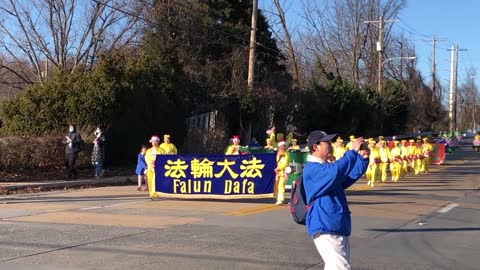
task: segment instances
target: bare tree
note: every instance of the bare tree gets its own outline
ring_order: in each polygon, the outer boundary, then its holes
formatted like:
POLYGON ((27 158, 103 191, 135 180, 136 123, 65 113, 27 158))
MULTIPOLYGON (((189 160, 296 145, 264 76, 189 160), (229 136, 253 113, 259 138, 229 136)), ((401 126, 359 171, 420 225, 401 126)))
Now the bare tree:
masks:
MULTIPOLYGON (((304 18, 308 21, 302 35, 303 45, 321 57, 320 59, 327 69, 333 71, 337 76, 347 78, 357 84, 364 85, 373 85, 376 81, 377 58, 376 45, 378 34, 378 28, 365 24, 364 21, 371 20, 377 20, 381 16, 385 19, 395 18, 407 2, 403 0, 327 0, 323 1, 304 1, 304 18)), ((383 32, 384 38, 384 48, 390 46, 392 25, 386 25, 383 32)))
POLYGON ((297 86, 300 85, 301 80, 300 79, 300 72, 295 50, 294 49, 292 39, 287 24, 285 13, 285 7, 286 3, 284 0, 281 4, 279 0, 273 0, 277 11, 277 15, 279 19, 281 26, 283 30, 283 39, 280 39, 281 43, 285 44, 288 55, 289 60, 292 66, 293 71, 293 75, 294 81, 297 86))
POLYGON ((134 0, 0 0, 0 48, 8 61, 1 63, 0 68, 8 71, 15 75, 25 83, 42 82, 48 78, 48 72, 49 68, 57 72, 73 72, 79 69, 90 69, 101 52, 108 52, 112 49, 127 45, 139 35, 142 24, 139 16, 143 11, 143 5, 134 0), (20 64, 22 68, 22 72, 10 68, 13 62, 20 64))

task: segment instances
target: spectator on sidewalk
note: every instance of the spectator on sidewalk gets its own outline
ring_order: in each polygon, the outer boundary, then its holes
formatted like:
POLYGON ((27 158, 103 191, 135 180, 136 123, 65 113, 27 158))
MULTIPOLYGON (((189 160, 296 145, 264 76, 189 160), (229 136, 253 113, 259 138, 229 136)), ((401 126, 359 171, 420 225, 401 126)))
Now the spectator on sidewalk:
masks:
POLYGON ((145 185, 144 191, 148 191, 146 179, 146 174, 147 164, 145 160, 145 156, 148 147, 146 145, 142 145, 141 150, 137 157, 137 162, 136 171, 138 184, 137 185, 137 191, 141 191, 143 182, 145 182, 146 186, 145 185))
POLYGON ((93 146, 91 161, 95 169, 95 177, 97 178, 102 177, 104 173, 103 166, 104 159, 105 155, 105 142, 106 140, 104 135, 100 127, 97 127, 94 133, 93 146))
POLYGON ((80 135, 76 131, 75 125, 70 125, 67 133, 61 142, 66 145, 65 148, 65 163, 67 170, 67 180, 76 179, 78 176, 75 166, 78 155, 78 153, 82 150, 84 143, 80 135))
POLYGON ((308 146, 310 153, 303 171, 303 182, 307 201, 311 206, 307 214, 306 223, 307 232, 314 242, 325 264, 324 269, 350 269, 350 258, 349 237, 351 233, 351 218, 346 197, 345 190, 356 182, 366 171, 368 164, 368 150, 360 150, 364 138, 358 138, 351 141, 351 150, 346 151, 343 157, 332 163, 326 162, 332 154, 331 141, 336 138, 337 134, 329 134, 318 130, 310 133, 308 140, 308 146))

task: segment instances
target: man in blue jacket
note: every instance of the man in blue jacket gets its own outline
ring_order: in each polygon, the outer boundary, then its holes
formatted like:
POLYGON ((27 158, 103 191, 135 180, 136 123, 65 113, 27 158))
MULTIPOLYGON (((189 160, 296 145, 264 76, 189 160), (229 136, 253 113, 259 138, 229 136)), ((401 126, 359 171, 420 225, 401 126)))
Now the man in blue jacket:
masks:
POLYGON ((312 204, 307 216, 306 227, 309 235, 313 240, 325 264, 324 269, 350 269, 349 238, 351 231, 351 218, 346 197, 345 190, 357 181, 367 171, 369 150, 360 150, 364 138, 353 139, 351 149, 346 151, 343 157, 332 163, 328 162, 332 154, 331 141, 336 138, 338 134, 329 134, 318 130, 310 133, 308 140, 308 146, 310 153, 303 171, 303 181, 307 202, 312 204))

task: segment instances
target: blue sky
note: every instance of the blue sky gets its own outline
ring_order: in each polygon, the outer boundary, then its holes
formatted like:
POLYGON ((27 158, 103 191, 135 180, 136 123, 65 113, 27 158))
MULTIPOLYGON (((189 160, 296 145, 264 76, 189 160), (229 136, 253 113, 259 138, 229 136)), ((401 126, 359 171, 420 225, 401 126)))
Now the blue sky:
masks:
MULTIPOLYGON (((397 32, 403 32, 405 36, 409 38, 416 48, 417 66, 428 83, 430 82, 431 50, 432 45, 431 42, 424 42, 423 39, 431 39, 434 35, 438 38, 444 38, 448 40, 437 42, 436 58, 437 76, 443 86, 448 89, 450 74, 450 52, 446 51, 456 44, 460 47, 469 50, 464 52, 459 52, 459 68, 458 81, 459 85, 465 82, 467 78, 466 72, 472 67, 476 69, 478 74, 480 74, 480 0, 409 0, 406 8, 401 11, 398 18, 400 22, 394 22, 394 30, 397 32)), ((287 21, 292 21, 297 24, 302 24, 302 19, 300 15, 302 12, 302 0, 288 0, 286 1, 291 5, 287 11, 287 21)), ((264 9, 271 9, 272 0, 259 0, 259 8, 264 9)), ((477 76, 476 83, 480 82, 480 76, 477 76)), ((303 0, 304 1, 323 1, 321 0, 303 0)))

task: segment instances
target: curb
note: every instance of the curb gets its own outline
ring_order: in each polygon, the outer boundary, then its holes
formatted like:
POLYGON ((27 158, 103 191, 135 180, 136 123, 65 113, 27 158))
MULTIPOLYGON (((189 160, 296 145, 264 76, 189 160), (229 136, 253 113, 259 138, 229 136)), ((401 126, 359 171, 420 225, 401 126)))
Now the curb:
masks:
POLYGON ((128 183, 133 183, 136 181, 136 177, 130 176, 116 176, 118 177, 113 177, 97 179, 81 179, 77 180, 56 182, 42 183, 35 183, 14 185, 2 186, 0 185, 2 189, 9 191, 15 191, 32 188, 44 188, 48 189, 55 188, 67 188, 80 186, 85 185, 113 184, 128 183))

